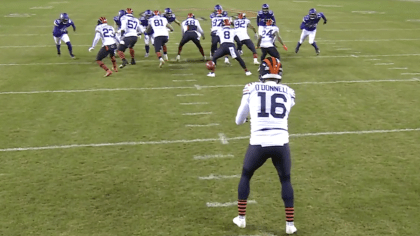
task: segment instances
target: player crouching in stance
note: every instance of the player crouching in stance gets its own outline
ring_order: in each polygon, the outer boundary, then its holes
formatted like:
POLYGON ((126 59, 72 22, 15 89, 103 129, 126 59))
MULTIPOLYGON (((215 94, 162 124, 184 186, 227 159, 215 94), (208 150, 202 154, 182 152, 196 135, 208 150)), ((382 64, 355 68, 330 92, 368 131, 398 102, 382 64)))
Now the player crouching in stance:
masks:
POLYGON ((200 38, 202 35, 204 40, 205 39, 204 32, 201 27, 199 21, 195 19, 195 17, 193 13, 188 13, 187 18, 187 19, 182 22, 182 32, 183 36, 179 45, 178 50, 178 54, 176 58, 177 61, 180 61, 180 56, 182 49, 182 48, 187 42, 192 41, 196 45, 200 52, 203 57, 203 60, 206 60, 203 49, 200 42, 200 38))
POLYGON ((126 11, 127 14, 121 17, 121 39, 120 43, 118 47, 118 54, 122 61, 120 68, 124 68, 128 63, 125 57, 124 53, 127 48, 129 48, 131 57, 131 65, 136 64, 134 57, 135 57, 135 52, 133 48, 138 40, 138 35, 142 34, 139 20, 133 16, 133 11, 131 8, 127 8, 126 11))
POLYGON ((238 209, 239 215, 232 220, 239 228, 246 228, 246 211, 247 201, 250 191, 250 181, 255 171, 263 165, 268 158, 271 158, 272 162, 278 173, 281 184, 281 192, 285 207, 286 219, 286 234, 294 234, 297 230, 294 224, 294 194, 290 178, 291 170, 291 161, 289 144, 288 123, 288 116, 291 109, 295 103, 295 95, 294 90, 287 86, 280 83, 282 76, 282 66, 280 60, 273 57, 265 59, 261 62, 259 76, 260 82, 251 83, 246 85, 243 91, 243 95, 240 106, 237 113, 236 120, 237 125, 244 124, 247 120, 247 116, 250 115, 251 129, 250 143, 246 152, 243 164, 242 173, 238 188, 238 209))
POLYGON ((309 44, 311 44, 315 49, 317 55, 319 55, 320 51, 315 41, 316 31, 316 29, 317 25, 321 18, 324 20, 324 24, 328 23, 326 18, 322 12, 318 13, 315 11, 317 10, 313 8, 309 10, 309 14, 305 16, 304 15, 303 21, 300 26, 300 28, 302 31, 300 39, 297 44, 295 51, 297 54, 301 45, 308 36, 309 36, 309 44))
POLYGON ((258 61, 257 57, 258 57, 257 53, 255 49, 255 46, 251 40, 248 34, 247 29, 248 27, 252 29, 257 36, 256 29, 251 25, 250 20, 246 19, 245 13, 238 13, 238 19, 234 20, 234 26, 236 31, 237 41, 238 48, 237 48, 241 55, 242 55, 242 45, 244 44, 252 51, 254 59, 254 63, 255 65, 259 65, 260 64, 258 61))
POLYGON ((104 69, 106 73, 104 77, 109 77, 112 73, 102 61, 106 57, 107 57, 109 54, 113 65, 113 69, 116 73, 118 71, 115 56, 115 51, 117 47, 116 44, 115 32, 113 27, 107 24, 107 20, 104 16, 98 19, 98 24, 95 29, 95 37, 93 41, 92 47, 89 48, 89 52, 91 52, 101 38, 103 46, 97 54, 96 61, 100 67, 104 69))
POLYGON ((165 44, 169 41, 168 40, 169 34, 167 29, 165 28, 169 28, 171 31, 174 31, 173 27, 169 24, 167 19, 166 18, 161 16, 159 11, 155 10, 153 13, 154 15, 153 17, 149 19, 149 23, 146 29, 146 33, 150 34, 149 33, 153 30, 154 44, 156 54, 160 62, 159 67, 161 68, 165 62, 160 51, 162 47, 164 53, 167 52, 167 48, 165 44))
POLYGON ((58 56, 61 56, 61 53, 60 49, 61 45, 61 40, 65 42, 66 43, 68 47, 69 53, 72 59, 75 59, 75 55, 74 57, 72 50, 72 47, 68 34, 67 28, 71 26, 72 26, 74 31, 76 31, 76 28, 73 21, 70 19, 67 13, 61 13, 60 18, 55 20, 54 22, 53 35, 57 50, 57 51, 58 56))
POLYGON ((225 19, 223 22, 223 27, 217 31, 217 35, 220 39, 220 46, 215 52, 212 60, 214 64, 214 65, 208 68, 212 71, 207 74, 207 76, 211 77, 215 77, 215 66, 218 58, 222 57, 226 55, 230 55, 233 59, 235 59, 240 63, 241 67, 245 70, 245 74, 248 76, 252 74, 247 68, 244 62, 236 48, 234 43, 234 39, 236 35, 236 33, 235 29, 231 28, 231 23, 229 19, 225 19))
POLYGON ((265 58, 267 54, 274 57, 278 59, 280 59, 280 55, 275 46, 274 47, 274 42, 277 36, 279 42, 283 45, 283 47, 287 52, 287 48, 286 46, 283 42, 279 34, 279 29, 277 26, 273 26, 273 20, 271 19, 267 19, 266 21, 266 25, 264 26, 260 26, 259 29, 259 36, 257 44, 257 48, 261 47, 262 53, 261 58, 261 62, 265 58))

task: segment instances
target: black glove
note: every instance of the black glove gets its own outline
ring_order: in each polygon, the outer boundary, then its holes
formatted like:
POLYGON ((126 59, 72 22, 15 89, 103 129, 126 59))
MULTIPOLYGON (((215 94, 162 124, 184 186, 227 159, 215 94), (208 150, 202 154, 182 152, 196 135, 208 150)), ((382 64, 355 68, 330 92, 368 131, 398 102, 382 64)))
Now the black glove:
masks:
POLYGON ((325 20, 323 24, 325 24, 323 25, 327 24, 327 20, 325 20))

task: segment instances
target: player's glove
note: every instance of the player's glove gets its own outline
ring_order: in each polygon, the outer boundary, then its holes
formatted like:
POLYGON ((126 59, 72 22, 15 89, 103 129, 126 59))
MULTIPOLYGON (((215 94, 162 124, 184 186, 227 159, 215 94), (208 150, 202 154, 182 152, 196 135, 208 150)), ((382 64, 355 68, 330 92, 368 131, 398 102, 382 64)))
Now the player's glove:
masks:
POLYGON ((258 33, 255 33, 254 37, 256 41, 258 38, 258 33))
POLYGON ((90 52, 94 50, 94 47, 90 47, 89 49, 89 53, 90 52))
POLYGON ((202 37, 204 41, 205 39, 205 35, 203 33, 202 37))
POLYGON ((327 24, 327 20, 326 19, 323 23, 324 25, 327 24))
POLYGON ((283 45, 284 50, 286 50, 287 52, 288 49, 286 45, 283 45))
POLYGON ((260 45, 259 47, 257 44, 256 49, 260 49, 260 45))

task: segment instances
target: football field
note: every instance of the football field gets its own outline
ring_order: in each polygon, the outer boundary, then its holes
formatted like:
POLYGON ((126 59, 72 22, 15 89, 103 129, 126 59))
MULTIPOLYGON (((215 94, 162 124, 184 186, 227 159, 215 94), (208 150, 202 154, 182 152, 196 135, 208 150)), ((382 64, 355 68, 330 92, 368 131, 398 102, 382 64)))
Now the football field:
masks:
MULTIPOLYGON (((143 37, 135 46, 137 64, 128 66, 106 78, 105 73, 94 61, 101 44, 89 53, 98 18, 105 15, 110 25, 120 9, 133 8, 135 16, 147 9, 163 11, 167 7, 171 7, 180 22, 184 20, 189 12, 193 12, 205 31, 206 39, 201 40, 205 53, 208 57, 211 43, 209 16, 215 4, 221 4, 231 17, 244 10, 255 27, 255 14, 264 2, 248 0, 207 1, 167 0, 125 1, 95 0, 19 0, 2 2, 0 10, 0 199, 0 235, 11 236, 41 235, 46 236, 127 236, 132 235, 263 236, 284 235, 285 215, 278 176, 270 160, 256 172, 251 183, 246 229, 240 229, 231 222, 237 214, 237 191, 244 155, 249 142, 249 123, 237 127, 235 118, 245 84, 258 80, 257 66, 253 65, 252 54, 245 46, 243 58, 253 75, 247 77, 238 63, 231 58, 232 66, 223 64, 223 58, 219 59, 215 78, 206 77, 207 69, 198 50, 192 42, 184 45, 180 63, 175 61, 182 30, 175 24, 168 43, 169 62, 161 68, 152 46, 150 56, 145 58, 143 37), (53 21, 66 11, 77 28, 76 33, 69 27, 69 36, 77 59, 70 59, 65 42, 61 45, 62 56, 58 57, 52 35, 53 21)), ((289 49, 279 48, 284 71, 283 82, 296 91, 296 103, 289 116, 289 128, 292 159, 292 180, 295 196, 295 224, 301 236, 420 235, 420 99, 420 1, 416 0, 294 0, 269 0, 270 9, 274 11, 280 34, 289 49), (297 54, 293 51, 301 33, 299 26, 310 7, 324 13, 328 20, 326 25, 319 24, 316 39, 322 53, 318 56, 306 40, 297 54)), ((105 64, 111 68, 111 61, 106 57, 105 64)))

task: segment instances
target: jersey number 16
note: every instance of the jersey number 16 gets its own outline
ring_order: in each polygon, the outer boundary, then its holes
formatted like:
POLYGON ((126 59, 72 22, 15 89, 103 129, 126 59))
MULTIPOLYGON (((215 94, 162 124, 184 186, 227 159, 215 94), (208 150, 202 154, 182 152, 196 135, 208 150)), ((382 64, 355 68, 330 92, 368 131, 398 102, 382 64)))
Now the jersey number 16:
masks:
POLYGON ((284 94, 273 94, 271 97, 271 104, 270 113, 266 112, 266 93, 264 92, 258 92, 258 95, 261 99, 261 111, 262 112, 258 113, 258 117, 269 117, 270 114, 275 118, 284 118, 286 114, 286 108, 283 102, 276 102, 277 98, 281 98, 284 102, 287 102, 287 99, 284 94), (276 113, 276 108, 282 108, 282 112, 280 113, 276 113))

